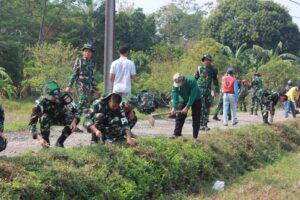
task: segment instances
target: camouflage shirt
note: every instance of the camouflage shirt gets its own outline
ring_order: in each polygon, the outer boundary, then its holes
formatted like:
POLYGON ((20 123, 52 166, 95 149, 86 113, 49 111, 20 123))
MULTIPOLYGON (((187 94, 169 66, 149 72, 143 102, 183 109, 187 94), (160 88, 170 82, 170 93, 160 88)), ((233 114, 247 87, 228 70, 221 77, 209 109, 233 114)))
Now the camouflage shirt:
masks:
POLYGON ((35 105, 33 108, 32 114, 30 119, 29 126, 36 125, 38 121, 38 120, 43 114, 47 114, 49 116, 54 119, 58 119, 62 117, 65 117, 66 113, 72 115, 74 119, 75 118, 79 119, 77 106, 76 105, 71 97, 68 93, 61 93, 58 104, 57 102, 53 102, 42 96, 37 100, 35 101, 35 105))
POLYGON ((273 107, 277 105, 279 98, 279 93, 270 91, 271 90, 263 89, 259 89, 257 93, 261 104, 266 105, 272 105, 273 107))
POLYGON ((252 81, 251 84, 252 92, 255 93, 257 93, 255 92, 262 88, 263 82, 261 78, 256 76, 255 76, 252 81))
POLYGON ((88 129, 91 125, 95 125, 100 131, 113 137, 118 135, 125 129, 130 130, 130 127, 127 119, 124 110, 119 107, 117 110, 111 110, 108 106, 108 101, 106 100, 97 100, 95 101, 94 101, 91 107, 89 112, 85 118, 84 127, 88 129), (98 118, 101 115, 105 116, 104 117, 100 124, 98 121, 98 118))
POLYGON ((241 84, 240 91, 239 92, 239 96, 242 97, 246 97, 248 94, 248 86, 246 85, 241 84))
POLYGON ((1 105, 0 106, 0 132, 3 132, 4 130, 4 120, 5 118, 4 111, 1 105))
POLYGON ((79 58, 77 58, 73 67, 73 73, 69 82, 68 86, 71 87, 72 87, 74 83, 76 88, 84 87, 89 90, 97 87, 97 84, 94 78, 94 64, 92 60, 87 60, 79 58))
POLYGON ((209 92, 211 91, 211 86, 212 82, 213 82, 215 89, 215 90, 218 94, 220 91, 220 89, 218 81, 218 70, 213 66, 207 67, 207 68, 203 66, 199 66, 194 76, 196 78, 198 85, 202 90, 205 89, 209 92))

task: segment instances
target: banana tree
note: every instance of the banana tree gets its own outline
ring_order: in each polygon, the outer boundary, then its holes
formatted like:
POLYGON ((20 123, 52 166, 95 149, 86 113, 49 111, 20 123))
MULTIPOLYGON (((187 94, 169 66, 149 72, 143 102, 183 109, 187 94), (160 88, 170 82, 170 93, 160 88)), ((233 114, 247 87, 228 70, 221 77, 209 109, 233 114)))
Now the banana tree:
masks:
POLYGON ((11 98, 15 93, 15 88, 12 84, 12 81, 8 74, 6 72, 4 68, 0 67, 0 95, 2 96, 11 98))

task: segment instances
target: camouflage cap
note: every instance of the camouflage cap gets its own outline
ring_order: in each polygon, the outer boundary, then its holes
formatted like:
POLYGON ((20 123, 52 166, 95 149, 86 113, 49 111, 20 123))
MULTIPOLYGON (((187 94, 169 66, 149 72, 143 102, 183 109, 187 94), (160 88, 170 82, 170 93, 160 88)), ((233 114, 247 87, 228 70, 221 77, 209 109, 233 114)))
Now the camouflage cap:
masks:
POLYGON ((84 52, 85 49, 89 49, 93 52, 94 52, 94 48, 93 48, 92 44, 87 43, 85 44, 84 45, 82 49, 84 52))
POLYGON ((201 60, 203 63, 205 59, 207 59, 211 61, 212 61, 212 56, 210 54, 207 54, 203 55, 203 56, 201 60))
POLYGON ((106 101, 108 101, 112 95, 117 95, 121 97, 121 99, 122 99, 121 95, 117 93, 103 93, 101 99, 101 100, 106 101))

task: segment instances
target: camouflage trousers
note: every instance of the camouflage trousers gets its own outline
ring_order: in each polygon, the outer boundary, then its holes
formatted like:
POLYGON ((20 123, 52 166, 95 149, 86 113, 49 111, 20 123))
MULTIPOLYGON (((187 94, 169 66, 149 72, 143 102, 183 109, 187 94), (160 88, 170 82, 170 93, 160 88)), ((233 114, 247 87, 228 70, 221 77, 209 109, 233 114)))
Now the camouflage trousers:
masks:
POLYGON ((267 123, 268 121, 268 117, 270 112, 271 117, 272 115, 273 117, 275 113, 275 109, 274 105, 273 107, 270 106, 270 102, 266 101, 268 102, 265 102, 261 103, 261 109, 263 120, 263 122, 267 123))
POLYGON ((209 90, 210 91, 205 90, 201 90, 201 88, 200 88, 202 96, 201 97, 201 101, 200 120, 200 126, 207 126, 209 120, 209 116, 210 108, 212 104, 212 100, 211 91, 209 90))
POLYGON ((251 100, 251 112, 255 111, 253 112, 257 113, 260 103, 260 101, 255 92, 253 95, 252 93, 251 100))
MULTIPOLYGON (((70 135, 71 135, 72 132, 69 126, 72 122, 74 118, 73 117, 72 115, 64 114, 63 114, 56 118, 54 118, 51 116, 47 114, 43 114, 40 118, 39 120, 40 122, 40 131, 41 135, 45 141, 47 141, 50 145, 49 135, 50 137, 50 130, 51 126, 56 125, 60 126, 64 126, 62 133, 60 137, 63 141, 62 142, 70 135)), ((77 124, 78 124, 80 119, 77 119, 77 124)))
POLYGON ((133 110, 134 117, 131 119, 128 118, 128 116, 126 116, 128 120, 130 128, 131 129, 134 127, 137 122, 137 120, 138 120, 136 115, 134 111, 133 110))
POLYGON ((239 103, 240 109, 241 111, 245 111, 246 112, 247 111, 246 102, 246 96, 242 95, 240 95, 239 98, 239 103))
POLYGON ((96 128, 102 132, 102 138, 97 137, 93 132, 92 135, 91 142, 94 143, 99 143, 100 139, 105 142, 106 140, 111 141, 121 141, 125 140, 126 132, 126 131, 130 130, 129 128, 120 126, 116 124, 106 124, 106 117, 104 114, 100 113, 99 113, 95 122, 95 124, 96 128))
POLYGON ((94 95, 94 94, 98 93, 98 91, 93 89, 91 89, 84 87, 76 87, 78 98, 78 105, 79 115, 81 116, 83 114, 87 113, 93 101, 95 100, 94 95))

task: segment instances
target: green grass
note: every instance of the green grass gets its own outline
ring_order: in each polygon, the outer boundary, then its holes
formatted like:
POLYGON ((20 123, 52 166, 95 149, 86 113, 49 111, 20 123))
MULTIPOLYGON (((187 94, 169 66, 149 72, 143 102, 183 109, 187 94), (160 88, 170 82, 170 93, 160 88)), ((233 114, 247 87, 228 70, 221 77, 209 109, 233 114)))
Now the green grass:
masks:
MULTIPOLYGON (((296 152, 300 150, 300 124, 297 120, 283 123, 276 123, 272 126, 256 125, 251 125, 232 130, 220 130, 214 131, 202 137, 203 145, 193 144, 190 139, 182 138, 177 140, 142 138, 138 140, 139 146, 129 148, 123 144, 105 145, 82 147, 67 149, 51 149, 16 157, 0 157, 0 191, 2 199, 111 199, 115 200, 130 199, 183 199, 184 195, 201 194, 206 196, 215 195, 210 188, 215 180, 225 180, 226 184, 242 180, 239 178, 252 171, 275 163, 290 152, 296 152)), ((276 185, 276 181, 270 182, 276 185)))
POLYGON ((187 200, 208 199, 213 199, 215 200, 220 199, 225 200, 240 199, 241 196, 244 200, 261 199, 279 199, 277 200, 286 199, 299 199, 300 195, 300 172, 299 168, 300 164, 300 153, 289 153, 284 156, 281 160, 272 165, 269 165, 264 168, 256 170, 245 175, 235 180, 233 184, 228 183, 224 192, 220 192, 210 196, 206 195, 202 195, 197 197, 190 197, 186 198, 187 200))
POLYGON ((32 109, 32 107, 34 103, 34 99, 18 100, 12 100, 3 99, 1 100, 5 113, 5 125, 4 123, 5 128, 5 132, 9 132, 22 131, 26 130, 30 117, 32 109))

